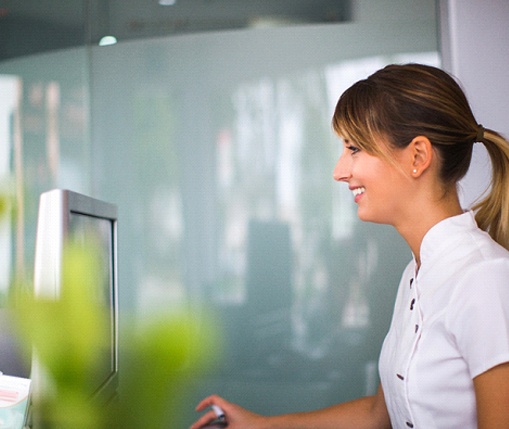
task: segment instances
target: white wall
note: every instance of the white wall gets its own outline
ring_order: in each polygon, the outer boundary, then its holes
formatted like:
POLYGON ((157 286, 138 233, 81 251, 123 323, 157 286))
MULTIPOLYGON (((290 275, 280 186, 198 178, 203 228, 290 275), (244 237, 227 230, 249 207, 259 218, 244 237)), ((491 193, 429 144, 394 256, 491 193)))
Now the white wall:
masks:
MULTIPOLYGON (((444 67, 458 77, 464 87, 478 121, 486 127, 494 129, 509 138, 509 0, 440 0, 441 32, 441 45, 444 67)), ((464 201, 468 204, 487 186, 490 170, 488 158, 482 145, 476 145, 471 171, 464 181, 464 201)))

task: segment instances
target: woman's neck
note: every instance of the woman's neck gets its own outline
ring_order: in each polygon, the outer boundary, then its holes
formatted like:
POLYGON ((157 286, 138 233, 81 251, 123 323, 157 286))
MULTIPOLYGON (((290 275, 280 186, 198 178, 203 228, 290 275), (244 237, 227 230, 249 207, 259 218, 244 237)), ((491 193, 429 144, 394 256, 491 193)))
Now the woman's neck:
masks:
POLYGON ((424 237, 431 228, 443 220, 463 213, 457 194, 455 194, 438 201, 430 204, 426 204, 419 206, 419 210, 415 210, 411 218, 395 226, 400 235, 405 239, 413 254, 419 269, 421 262, 420 256, 421 245, 424 237))

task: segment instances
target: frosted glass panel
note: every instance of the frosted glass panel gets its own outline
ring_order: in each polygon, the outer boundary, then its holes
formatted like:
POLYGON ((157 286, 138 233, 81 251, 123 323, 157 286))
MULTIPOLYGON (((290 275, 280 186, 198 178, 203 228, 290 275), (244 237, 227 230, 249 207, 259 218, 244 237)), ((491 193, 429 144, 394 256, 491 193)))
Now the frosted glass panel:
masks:
POLYGON ((208 34, 121 44, 110 50, 92 50, 93 141, 104 167, 94 176, 94 188, 120 204, 122 245, 121 300, 124 308, 134 308, 140 318, 186 305, 200 317, 202 303, 216 316, 224 344, 221 361, 207 376, 196 382, 188 408, 190 422, 195 400, 214 391, 260 412, 271 413, 319 407, 372 392, 377 388, 376 360, 389 320, 400 274, 411 255, 391 228, 359 223, 350 191, 332 180, 332 168, 341 150, 329 122, 338 96, 351 83, 389 62, 416 61, 438 64, 434 28, 403 23, 379 37, 379 30, 370 25, 338 25, 208 34))
MULTIPOLYGON (((400 273, 410 257, 407 247, 390 227, 360 223, 349 189, 332 181, 332 170, 341 148, 331 129, 330 120, 337 97, 352 83, 388 63, 414 61, 439 64, 433 5, 426 15, 401 14, 399 21, 368 18, 366 22, 218 32, 132 41, 110 46, 68 50, 0 63, 0 79, 19 79, 23 84, 21 107, 30 113, 23 126, 24 168, 20 174, 24 181, 26 266, 30 266, 35 225, 35 209, 39 192, 54 186, 66 187, 117 203, 119 210, 119 273, 121 316, 135 315, 139 320, 184 308, 199 317, 213 313, 224 344, 220 360, 208 373, 190 383, 188 407, 181 411, 191 423, 195 400, 215 392, 263 414, 317 408, 375 391, 378 381, 376 361, 389 322, 400 273), (58 101, 55 108, 56 125, 48 118, 52 90, 58 101), (56 126, 56 140, 49 130, 56 126)), ((10 149, 15 146, 13 132, 6 137, 10 149)), ((13 149, 4 156, 15 158, 13 149)), ((8 118, 16 110, 9 106, 8 118)))
POLYGON ((0 247, 12 250, 12 258, 1 257, 0 277, 7 280, 0 287, 0 307, 9 284, 17 274, 31 278, 35 245, 36 224, 39 193, 55 187, 64 187, 86 193, 91 191, 91 149, 89 139, 90 126, 89 115, 89 54, 84 48, 25 57, 0 63, 0 192, 2 196, 9 194, 15 198, 14 216, 0 219, 0 239, 0 247), (2 265, 8 259, 11 265, 2 265))

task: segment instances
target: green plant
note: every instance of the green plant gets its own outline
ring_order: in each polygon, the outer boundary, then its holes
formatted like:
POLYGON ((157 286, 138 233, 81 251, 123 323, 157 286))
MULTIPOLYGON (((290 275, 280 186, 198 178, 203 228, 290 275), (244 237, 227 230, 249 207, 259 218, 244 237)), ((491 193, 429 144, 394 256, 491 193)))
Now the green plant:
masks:
POLYGON ((107 316, 97 301, 97 285, 90 273, 96 272, 100 264, 94 248, 69 242, 65 248, 60 297, 56 299, 34 295, 21 286, 14 295, 13 305, 21 337, 34 349, 45 375, 42 391, 37 391, 33 400, 34 428, 45 429, 101 429, 178 428, 186 426, 179 419, 180 400, 190 378, 209 364, 217 339, 212 324, 195 319, 183 311, 135 323, 128 329, 125 323, 121 347, 120 385, 117 397, 107 404, 98 402, 91 397, 91 386, 89 381, 101 363, 99 350, 108 344, 107 316), (208 326, 206 333, 202 327, 208 326))

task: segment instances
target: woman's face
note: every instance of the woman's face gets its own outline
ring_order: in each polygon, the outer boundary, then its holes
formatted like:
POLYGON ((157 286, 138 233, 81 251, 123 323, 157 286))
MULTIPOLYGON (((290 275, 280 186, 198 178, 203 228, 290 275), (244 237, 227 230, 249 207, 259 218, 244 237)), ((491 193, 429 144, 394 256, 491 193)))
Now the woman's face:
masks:
POLYGON ((354 201, 358 206, 358 215, 361 220, 397 226, 411 207, 411 189, 409 177, 404 174, 404 168, 399 168, 398 164, 404 160, 404 150, 396 151, 395 156, 396 164, 380 157, 371 155, 360 149, 353 142, 343 139, 344 149, 334 169, 333 176, 336 181, 346 182, 353 194, 354 201))

